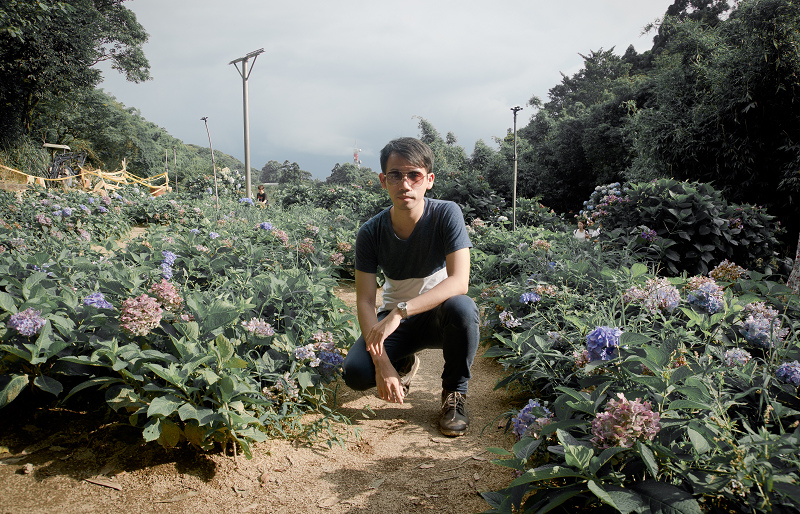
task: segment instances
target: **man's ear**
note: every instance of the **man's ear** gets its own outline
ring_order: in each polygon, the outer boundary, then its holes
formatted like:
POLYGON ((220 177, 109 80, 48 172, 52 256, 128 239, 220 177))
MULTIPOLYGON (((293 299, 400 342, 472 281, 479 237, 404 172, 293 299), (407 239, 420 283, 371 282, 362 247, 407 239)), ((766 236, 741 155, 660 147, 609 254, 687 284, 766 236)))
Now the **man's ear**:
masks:
POLYGON ((379 174, 379 178, 382 190, 383 189, 387 189, 386 182, 386 177, 383 172, 380 172, 379 174))
POLYGON ((434 183, 435 176, 433 172, 429 172, 426 178, 426 190, 430 190, 432 187, 434 183))

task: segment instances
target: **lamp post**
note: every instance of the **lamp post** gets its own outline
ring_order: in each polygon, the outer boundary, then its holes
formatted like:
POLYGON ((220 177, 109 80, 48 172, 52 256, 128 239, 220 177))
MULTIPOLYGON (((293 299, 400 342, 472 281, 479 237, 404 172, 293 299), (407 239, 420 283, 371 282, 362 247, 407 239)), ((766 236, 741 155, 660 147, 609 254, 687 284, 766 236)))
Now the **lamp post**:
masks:
POLYGON ((233 60, 228 64, 234 64, 242 79, 243 83, 243 106, 244 128, 244 140, 246 192, 247 197, 251 197, 251 174, 249 138, 249 105, 248 80, 257 56, 264 52, 263 48, 249 53, 243 57, 233 60), (252 62, 248 69, 248 62, 252 57, 252 62), (241 68, 237 65, 241 62, 241 68))
POLYGON ((215 193, 216 205, 218 211, 219 209, 219 204, 218 191, 216 171, 215 161, 213 149, 213 146, 211 142, 210 132, 207 121, 208 117, 203 117, 200 119, 204 121, 208 136, 211 153, 213 170, 214 182, 215 193))
POLYGON ((519 106, 511 107, 513 114, 514 147, 513 166, 513 183, 512 206, 512 230, 516 230, 516 204, 517 182, 517 117, 517 113, 523 108, 519 106))

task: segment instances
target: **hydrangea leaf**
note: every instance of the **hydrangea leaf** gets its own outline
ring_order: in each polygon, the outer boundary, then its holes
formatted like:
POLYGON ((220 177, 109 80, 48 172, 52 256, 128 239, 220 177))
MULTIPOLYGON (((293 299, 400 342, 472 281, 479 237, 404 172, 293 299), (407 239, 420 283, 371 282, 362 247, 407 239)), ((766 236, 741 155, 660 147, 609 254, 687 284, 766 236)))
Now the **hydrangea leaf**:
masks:
POLYGON ((0 291, 0 308, 15 315, 18 311, 13 296, 5 292, 0 291))
POLYGON ((24 389, 29 384, 29 379, 27 374, 21 374, 17 375, 4 375, 0 376, 0 408, 3 408, 16 398, 24 389))
POLYGON ((673 485, 653 480, 646 480, 638 482, 632 482, 628 487, 638 493, 643 498, 652 514, 701 514, 702 510, 697 501, 693 498, 691 494, 673 485))
POLYGON ((42 390, 50 393, 57 396, 63 391, 63 385, 56 380, 48 376, 44 375, 41 375, 34 378, 33 382, 36 386, 42 390))

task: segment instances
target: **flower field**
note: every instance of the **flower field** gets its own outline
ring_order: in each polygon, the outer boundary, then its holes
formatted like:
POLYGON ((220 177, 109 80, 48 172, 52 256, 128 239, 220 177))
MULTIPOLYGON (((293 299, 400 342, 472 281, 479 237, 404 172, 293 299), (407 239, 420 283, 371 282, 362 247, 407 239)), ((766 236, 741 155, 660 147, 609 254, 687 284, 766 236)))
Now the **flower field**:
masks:
MULTIPOLYGON (((707 273, 674 272, 680 260, 664 257, 666 234, 630 221, 624 229, 604 231, 595 241, 577 241, 562 223, 510 228, 501 214, 491 220, 469 219, 473 244, 471 294, 481 308, 485 352, 506 370, 496 387, 505 388, 520 408, 506 413, 506 426, 518 442, 511 448, 492 448, 498 465, 508 468, 508 488, 482 492, 489 512, 541 512, 576 507, 628 512, 795 512, 800 501, 799 460, 800 301, 767 266, 748 270, 734 261, 702 257, 694 266, 717 262, 707 273), (657 272, 665 262, 669 277, 657 272)), ((272 437, 312 438, 322 433, 336 443, 335 425, 347 422, 332 402, 342 357, 358 335, 356 320, 333 293, 337 280, 351 278, 356 228, 386 202, 376 193, 341 188, 277 199, 267 208, 229 195, 217 206, 204 187, 190 193, 153 198, 129 187, 110 197, 40 189, 17 195, 0 192, 0 407, 34 394, 67 404, 77 396, 99 399, 142 431, 144 439, 169 447, 187 443, 201 449, 250 452, 253 443, 272 437), (142 236, 126 239, 135 224, 147 227, 142 236)), ((615 199, 613 209, 636 203, 615 199)))

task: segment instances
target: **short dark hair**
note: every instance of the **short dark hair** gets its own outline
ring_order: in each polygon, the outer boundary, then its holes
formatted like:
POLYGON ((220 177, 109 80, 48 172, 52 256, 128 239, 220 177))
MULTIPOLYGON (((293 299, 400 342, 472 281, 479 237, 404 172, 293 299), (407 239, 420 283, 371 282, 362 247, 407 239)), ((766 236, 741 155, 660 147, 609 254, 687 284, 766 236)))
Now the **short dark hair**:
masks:
POLYGON ((391 141, 380 151, 380 160, 381 170, 385 173, 388 160, 394 152, 415 166, 426 169, 429 174, 432 170, 434 156, 430 147, 426 144, 418 139, 410 137, 402 137, 391 141))

